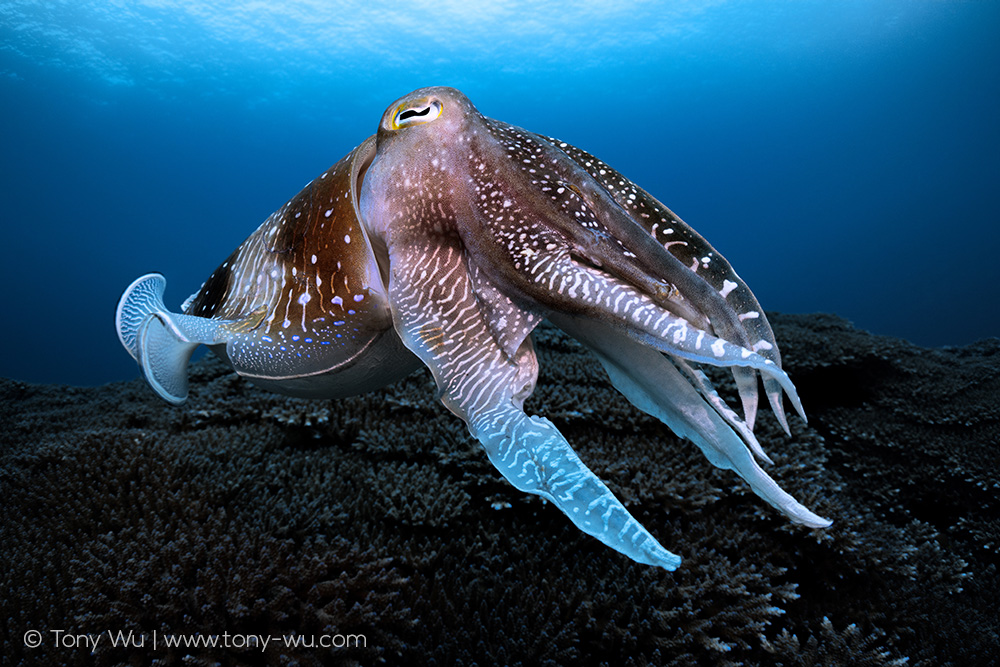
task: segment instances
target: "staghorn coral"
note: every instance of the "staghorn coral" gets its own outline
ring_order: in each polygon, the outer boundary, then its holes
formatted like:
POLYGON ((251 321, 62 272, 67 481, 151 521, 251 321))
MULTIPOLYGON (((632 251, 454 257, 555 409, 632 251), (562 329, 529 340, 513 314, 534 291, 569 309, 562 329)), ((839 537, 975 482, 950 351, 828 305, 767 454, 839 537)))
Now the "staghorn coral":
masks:
MULTIPOLYGON (((109 413, 68 441, 34 419, 11 418, 14 427, 30 425, 40 444, 36 453, 19 455, 4 469, 3 486, 11 510, 26 519, 18 526, 3 524, 5 550, 17 555, 18 564, 6 582, 5 617, 16 628, 69 629, 79 633, 132 632, 146 637, 143 647, 112 648, 107 641, 91 655, 45 644, 32 652, 17 644, 23 632, 6 631, 4 655, 27 664, 144 664, 154 655, 164 664, 182 664, 188 651, 169 650, 151 651, 151 633, 176 634, 364 634, 368 647, 321 651, 317 649, 209 650, 198 656, 202 664, 359 664, 398 654, 417 621, 399 601, 399 590, 408 580, 392 560, 343 535, 346 521, 320 500, 330 476, 309 452, 283 446, 284 431, 268 424, 248 432, 225 426, 171 435, 165 424, 160 439, 146 429, 122 431, 109 425, 116 419, 109 413), (314 492, 312 500, 287 495, 269 479, 274 471, 306 470, 299 483, 314 492)), ((63 413, 49 425, 88 418, 69 405, 42 414, 63 413)), ((33 391, 23 386, 12 388, 22 396, 33 391)))
POLYGON ((866 635, 854 623, 838 632, 828 618, 823 617, 819 625, 818 632, 809 636, 805 642, 801 642, 797 636, 789 633, 786 628, 773 643, 767 641, 764 648, 775 655, 774 667, 780 667, 789 663, 777 656, 786 655, 801 655, 800 661, 791 664, 799 664, 809 667, 817 667, 829 665, 854 665, 858 667, 902 667, 909 662, 907 658, 894 658, 889 650, 883 646, 882 641, 886 633, 878 628, 866 635))
POLYGON ((167 409, 138 381, 97 388, 45 387, 0 380, 0 423, 3 433, 0 491, 4 498, 1 626, 3 665, 234 664, 785 665, 989 665, 1000 648, 995 610, 1000 513, 996 501, 1000 341, 987 341, 962 349, 926 350, 856 330, 830 316, 773 316, 791 374, 802 389, 811 424, 794 423, 791 438, 763 417, 756 426, 782 486, 836 520, 830 530, 809 532, 784 524, 732 475, 712 468, 695 449, 621 400, 578 346, 547 327, 535 335, 543 373, 526 409, 547 413, 639 520, 666 544, 683 544, 684 565, 673 574, 635 564, 574 530, 556 508, 512 490, 491 468, 462 425, 435 402, 432 380, 421 372, 377 394, 336 401, 297 401, 257 391, 210 357, 195 364, 190 405, 167 409), (361 632, 369 640, 366 650, 230 651, 175 652, 23 646, 23 633, 32 630, 237 633, 361 632))

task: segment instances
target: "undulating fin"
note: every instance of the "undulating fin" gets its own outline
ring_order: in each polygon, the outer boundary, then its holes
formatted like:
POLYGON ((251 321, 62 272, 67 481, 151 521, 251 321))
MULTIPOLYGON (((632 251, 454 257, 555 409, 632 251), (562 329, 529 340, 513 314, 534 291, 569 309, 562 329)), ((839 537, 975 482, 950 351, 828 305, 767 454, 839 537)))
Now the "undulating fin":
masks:
POLYGON ((182 404, 188 396, 187 367, 191 355, 199 344, 211 345, 223 342, 227 327, 237 323, 225 320, 217 320, 169 312, 163 302, 166 280, 161 274, 151 273, 136 279, 124 292, 119 302, 116 314, 116 327, 121 342, 137 361, 144 377, 153 389, 165 400, 174 405, 182 404))
MULTIPOLYGON (((405 345, 427 365, 436 380, 443 404, 466 422, 473 436, 483 445, 491 462, 515 488, 544 497, 566 514, 578 528, 634 560, 672 570, 680 564, 680 558, 666 550, 638 523, 600 480, 582 462, 552 423, 545 419, 526 415, 520 408, 524 398, 533 390, 538 365, 526 332, 513 358, 501 347, 516 342, 508 337, 499 342, 484 317, 463 248, 458 240, 441 237, 432 242, 409 239, 389 246, 391 272, 389 290, 395 326, 405 345)), ((517 319, 509 301, 492 303, 489 317, 496 318, 502 308, 510 308, 509 322, 517 319)))
POLYGON ((745 480, 757 495, 796 522, 814 528, 830 526, 831 521, 817 515, 802 505, 782 489, 756 462, 746 444, 730 425, 669 360, 657 351, 618 335, 606 325, 579 317, 551 314, 550 320, 589 347, 601 361, 615 387, 637 407, 660 420, 678 435, 694 442, 714 466, 734 471, 745 480))

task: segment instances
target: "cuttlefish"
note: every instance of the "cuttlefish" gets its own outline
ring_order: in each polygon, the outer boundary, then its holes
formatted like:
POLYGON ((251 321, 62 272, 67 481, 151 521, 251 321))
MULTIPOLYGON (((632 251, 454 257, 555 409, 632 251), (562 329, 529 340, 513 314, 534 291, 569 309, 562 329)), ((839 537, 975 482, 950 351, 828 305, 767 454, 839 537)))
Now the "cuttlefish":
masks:
POLYGON ((783 398, 805 419, 797 392, 781 365, 776 339, 756 298, 722 255, 662 203, 600 160, 573 145, 482 116, 464 94, 448 87, 418 89, 388 106, 376 132, 263 222, 174 314, 163 305, 164 277, 153 273, 137 279, 122 295, 115 318, 120 339, 153 389, 168 402, 180 405, 188 395, 186 369, 193 349, 204 343, 254 384, 291 396, 337 398, 369 391, 400 379, 422 365, 431 371, 442 403, 465 422, 499 472, 519 490, 542 496, 565 513, 578 528, 638 562, 675 570, 681 559, 663 547, 584 464, 550 420, 524 413, 523 404, 534 388, 539 370, 530 334, 545 318, 587 347, 604 367, 613 385, 636 406, 697 445, 713 465, 735 471, 757 495, 798 523, 815 529, 831 524, 785 493, 755 460, 770 462, 753 433, 760 383, 778 421, 788 431, 783 398), (730 368, 742 405, 742 417, 723 401, 700 368, 703 364, 730 368))

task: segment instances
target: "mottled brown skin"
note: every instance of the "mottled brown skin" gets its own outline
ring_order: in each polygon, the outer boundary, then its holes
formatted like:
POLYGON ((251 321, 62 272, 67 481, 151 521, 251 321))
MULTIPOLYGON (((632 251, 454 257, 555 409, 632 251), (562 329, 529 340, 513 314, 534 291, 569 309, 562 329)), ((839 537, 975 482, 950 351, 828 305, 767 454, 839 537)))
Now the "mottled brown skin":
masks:
POLYGON ((392 358, 400 350, 394 336, 386 294, 377 262, 356 208, 358 181, 372 154, 373 142, 368 140, 321 175, 266 220, 207 280, 185 308, 185 314, 244 323, 236 332, 240 334, 227 343, 224 355, 238 372, 271 389, 295 395, 345 395, 409 372, 415 367, 415 361, 379 369, 379 360, 392 358), (362 361, 368 370, 355 369, 367 377, 344 376, 341 380, 309 381, 316 376, 340 373, 362 361))
MULTIPOLYGON (((381 292, 381 284, 369 284, 371 251, 364 241, 364 233, 350 197, 352 177, 358 178, 353 166, 357 148, 307 185, 249 236, 205 282, 184 311, 189 314, 235 320, 260 306, 260 292, 255 288, 244 294, 240 288, 256 278, 255 265, 266 265, 270 259, 281 264, 284 271, 281 276, 294 282, 291 290, 281 290, 279 297, 268 302, 268 314, 277 313, 301 294, 306 285, 315 286, 317 276, 322 282, 315 290, 318 295, 306 304, 306 322, 325 316, 338 317, 342 311, 333 303, 336 297, 353 304, 354 294, 368 294, 371 289, 381 292), (345 242, 345 237, 353 237, 355 243, 345 242)), ((382 305, 377 302, 357 306, 354 310, 365 315, 377 313, 382 305)), ((380 324, 389 325, 388 318, 380 324)))

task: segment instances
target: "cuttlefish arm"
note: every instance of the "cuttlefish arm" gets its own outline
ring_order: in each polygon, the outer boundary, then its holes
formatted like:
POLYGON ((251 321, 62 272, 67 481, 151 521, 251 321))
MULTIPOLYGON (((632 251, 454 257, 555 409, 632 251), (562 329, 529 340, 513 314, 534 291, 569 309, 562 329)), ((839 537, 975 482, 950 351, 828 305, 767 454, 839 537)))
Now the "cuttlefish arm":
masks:
MULTIPOLYGON (((723 308, 735 314, 746 333, 750 349, 781 367, 780 353, 771 327, 762 308, 751 290, 726 259, 703 237, 660 201, 600 159, 581 149, 555 138, 531 135, 537 140, 565 154, 602 187, 591 191, 591 200, 611 200, 638 226, 646 230, 653 239, 712 288, 722 300, 723 308)), ((734 374, 743 403, 747 426, 752 430, 756 409, 756 376, 734 368, 734 374)), ((789 430, 782 403, 782 389, 776 381, 764 376, 764 387, 773 411, 786 434, 789 430)), ((807 419, 799 401, 793 399, 793 407, 802 419, 807 419)))
POLYGON ((480 271, 470 265, 461 243, 454 237, 430 235, 422 237, 394 233, 389 239, 390 274, 389 293, 395 326, 406 347, 416 354, 433 373, 442 402, 466 423, 472 435, 482 444, 491 463, 516 489, 541 496, 563 511, 579 529, 639 562, 674 570, 681 559, 667 550, 618 501, 602 481, 585 466, 555 426, 544 418, 528 416, 522 409, 523 401, 533 390, 537 376, 537 363, 528 334, 541 318, 502 298, 480 271), (504 333, 498 336, 486 318, 505 320, 504 333), (480 304, 485 295, 493 297, 487 309, 480 304))
POLYGON ((752 433, 736 433, 731 424, 668 358, 646 346, 614 336, 605 326, 593 320, 553 313, 550 320, 589 348, 601 362, 613 384, 636 407, 666 424, 677 434, 694 442, 714 466, 733 471, 746 481, 756 494, 797 523, 814 528, 828 527, 831 522, 809 510, 782 489, 755 461, 744 440, 753 437, 752 433))
MULTIPOLYGON (((496 173, 505 186, 519 190, 516 202, 521 208, 504 212, 507 216, 539 215, 568 242, 572 258, 595 266, 652 297, 657 304, 699 328, 763 356, 780 369, 780 358, 773 334, 756 299, 726 260, 700 235, 656 199, 598 159, 570 145, 491 119, 482 120, 493 142, 507 147, 507 154, 486 161, 486 173, 496 173), (515 164, 519 173, 505 179, 499 163, 515 164)), ((740 365, 732 365, 748 428, 752 428, 757 409, 757 380, 755 371, 740 365)), ((776 379, 763 372, 765 389, 780 424, 789 431, 781 400, 783 387, 797 412, 805 418, 799 398, 776 379)), ((504 214, 491 209, 488 198, 481 212, 487 213, 479 228, 497 231, 496 219, 504 214)), ((558 244, 542 251, 559 250, 558 244)))
POLYGON ((481 117, 469 141, 476 199, 458 215, 476 222, 459 226, 464 242, 498 283, 534 302, 560 310, 590 309, 593 315, 616 321, 629 335, 643 337, 653 345, 667 333, 675 338, 697 330, 699 343, 708 342, 712 353, 687 357, 694 361, 731 367, 742 400, 748 429, 752 429, 757 406, 757 370, 761 373, 779 421, 788 430, 781 403, 781 392, 787 393, 799 415, 805 416, 794 388, 780 369, 780 358, 770 330, 753 295, 722 256, 699 235, 641 189, 581 151, 505 123, 481 117), (634 210, 640 205, 673 221, 672 233, 685 240, 663 241, 652 224, 634 210), (677 326, 649 328, 650 318, 663 325, 659 312, 668 312, 677 326), (686 262, 691 252, 700 254, 701 271, 686 262), (609 306, 606 295, 628 295, 609 306), (727 351, 739 347, 738 357, 727 351))

